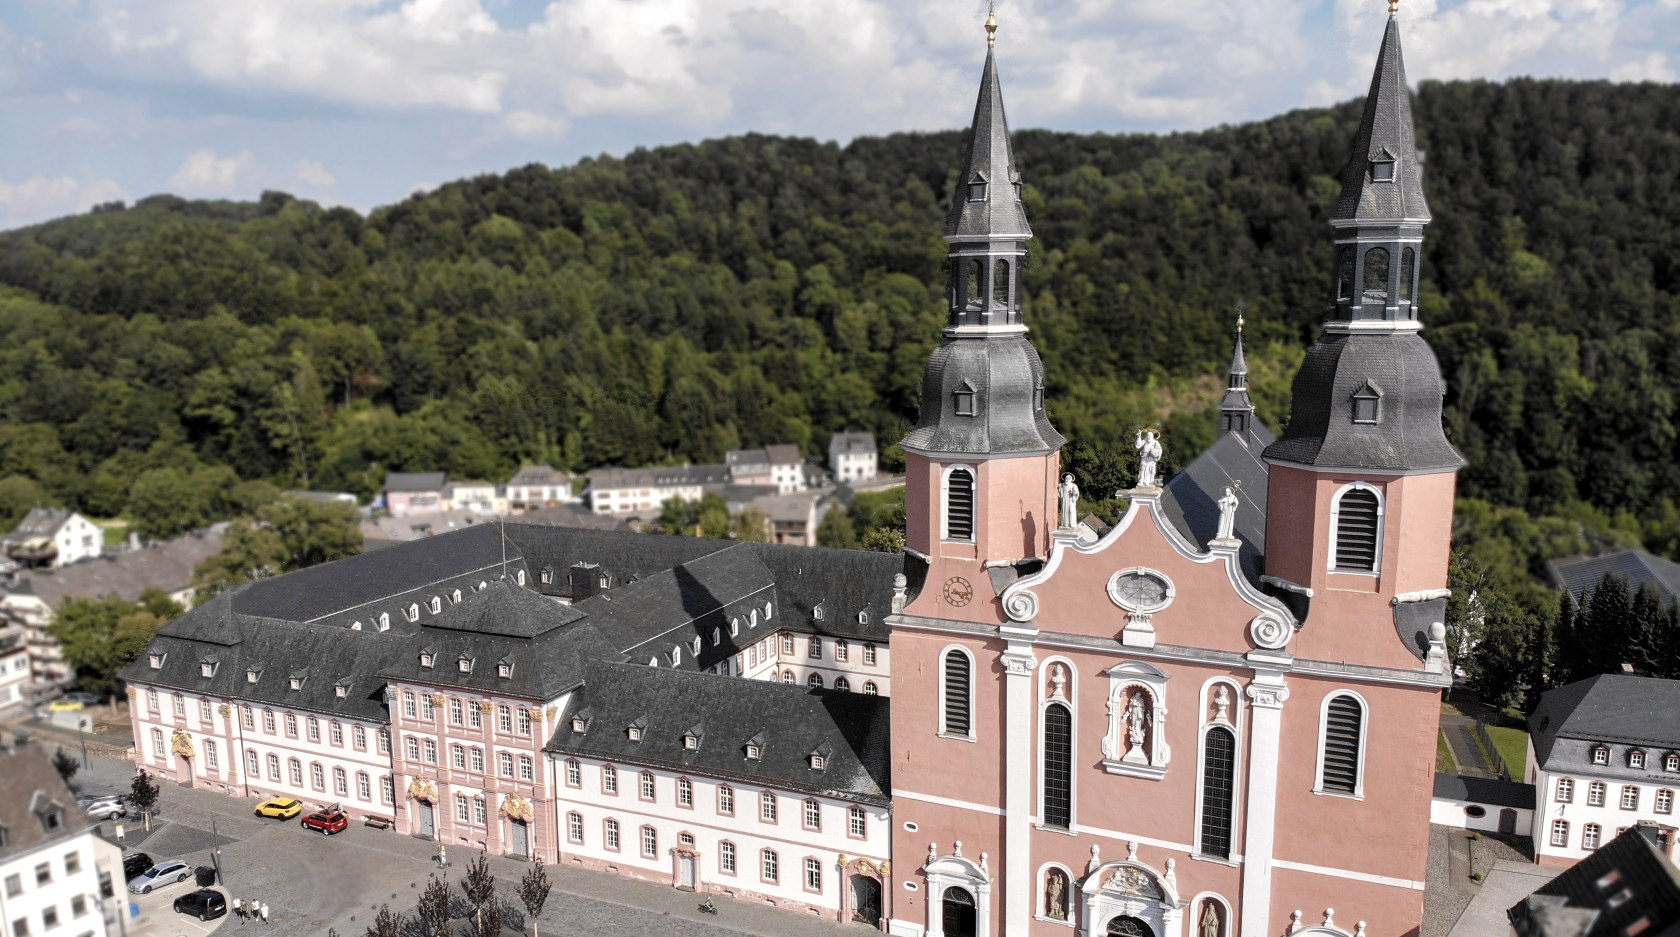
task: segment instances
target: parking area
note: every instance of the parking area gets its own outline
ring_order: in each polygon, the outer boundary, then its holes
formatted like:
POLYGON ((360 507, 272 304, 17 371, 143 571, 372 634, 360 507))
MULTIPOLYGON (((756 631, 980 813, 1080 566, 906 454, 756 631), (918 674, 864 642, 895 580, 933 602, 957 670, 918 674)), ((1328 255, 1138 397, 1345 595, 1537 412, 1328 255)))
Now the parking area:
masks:
POLYGON ((227 917, 206 922, 175 911, 172 906, 175 899, 199 888, 192 880, 161 887, 146 895, 128 894, 128 900, 139 905, 139 916, 131 919, 126 930, 129 937, 205 937, 225 924, 227 917))

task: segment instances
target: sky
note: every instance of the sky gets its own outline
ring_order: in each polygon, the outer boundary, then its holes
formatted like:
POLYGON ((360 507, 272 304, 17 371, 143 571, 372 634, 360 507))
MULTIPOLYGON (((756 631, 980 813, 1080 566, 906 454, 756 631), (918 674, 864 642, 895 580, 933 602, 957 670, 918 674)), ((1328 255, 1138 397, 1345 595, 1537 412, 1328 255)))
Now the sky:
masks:
MULTIPOLYGON (((364 212, 452 180, 530 164, 568 165, 583 157, 756 131, 831 140, 964 126, 971 114, 984 52, 985 0, 0 0, 0 230, 166 191, 187 197, 252 199, 268 188, 364 212)), ((1386 16, 1386 0, 1000 0, 997 54, 1012 127, 1114 132, 1193 130, 1342 101, 1365 91, 1386 16)), ((1400 17, 1410 80, 1531 76, 1680 82, 1680 0, 1401 0, 1400 17)))

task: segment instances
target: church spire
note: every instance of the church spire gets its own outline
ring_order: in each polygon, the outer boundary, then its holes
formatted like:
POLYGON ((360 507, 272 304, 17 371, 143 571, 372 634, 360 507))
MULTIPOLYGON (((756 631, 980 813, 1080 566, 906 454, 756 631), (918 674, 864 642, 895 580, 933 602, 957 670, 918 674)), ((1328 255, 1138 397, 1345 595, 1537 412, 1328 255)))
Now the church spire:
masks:
POLYGON ((1250 436, 1254 414, 1254 405, 1246 386, 1248 370, 1244 353, 1243 336, 1244 321, 1242 304, 1239 303, 1236 324, 1236 340, 1231 364, 1228 374, 1227 390, 1221 403, 1221 433, 1236 433, 1245 438, 1250 436))
POLYGON ((969 137, 967 158, 957 183, 944 231, 946 239, 1009 239, 1026 240, 1032 236, 1020 199, 1020 177, 1015 167, 994 51, 996 23, 994 15, 988 19, 988 48, 969 137))

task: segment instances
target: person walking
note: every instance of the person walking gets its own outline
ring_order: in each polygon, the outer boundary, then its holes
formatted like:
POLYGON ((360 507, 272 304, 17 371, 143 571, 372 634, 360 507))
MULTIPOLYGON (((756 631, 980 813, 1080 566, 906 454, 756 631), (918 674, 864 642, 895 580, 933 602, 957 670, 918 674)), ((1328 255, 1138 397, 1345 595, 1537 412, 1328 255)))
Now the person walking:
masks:
POLYGON ((233 900, 233 910, 235 914, 239 919, 241 926, 246 922, 246 915, 241 900, 236 897, 233 900))
POLYGON ((260 913, 262 922, 266 924, 269 923, 269 908, 265 902, 260 907, 260 913))

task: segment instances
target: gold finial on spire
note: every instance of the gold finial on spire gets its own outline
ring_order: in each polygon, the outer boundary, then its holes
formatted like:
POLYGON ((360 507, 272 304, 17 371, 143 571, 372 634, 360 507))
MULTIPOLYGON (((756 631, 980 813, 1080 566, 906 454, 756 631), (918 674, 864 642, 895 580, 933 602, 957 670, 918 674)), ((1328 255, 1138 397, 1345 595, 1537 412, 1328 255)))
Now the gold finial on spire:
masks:
POLYGON ((1388 0, 1388 7, 1389 13, 1392 17, 1397 14, 1400 0, 1388 0))
POLYGON ((1236 310, 1237 314, 1236 325, 1237 332, 1240 338, 1243 331, 1245 322, 1244 318, 1245 306, 1245 301, 1239 300, 1236 305, 1236 310))
POLYGON ((988 5, 988 16, 984 24, 988 36, 987 41, 989 46, 995 45, 996 35, 998 24, 995 15, 995 0, 988 5))

